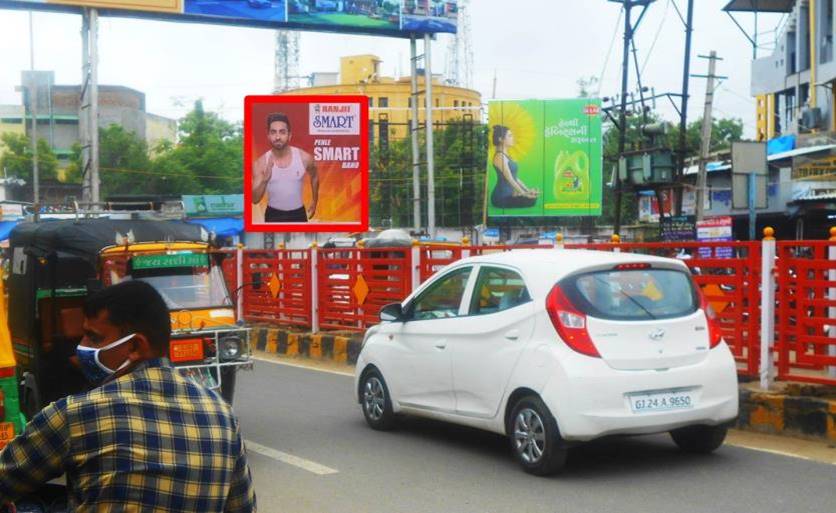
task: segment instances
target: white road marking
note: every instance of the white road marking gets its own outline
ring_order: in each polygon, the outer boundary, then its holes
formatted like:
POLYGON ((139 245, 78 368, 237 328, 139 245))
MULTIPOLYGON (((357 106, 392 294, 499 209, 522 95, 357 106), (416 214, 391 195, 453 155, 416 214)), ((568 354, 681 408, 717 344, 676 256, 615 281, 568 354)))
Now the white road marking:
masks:
MULTIPOLYGON (((809 461, 824 463, 828 463, 796 453, 762 447, 736 442, 726 442, 726 444, 731 446, 762 452, 809 461)), ((836 465, 836 463, 829 463, 833 465, 836 465)))
POLYGON ((252 359, 257 361, 270 363, 297 368, 338 375, 352 377, 354 377, 354 374, 350 372, 340 371, 320 368, 313 366, 276 360, 253 355, 252 359))
POLYGON ((270 458, 302 469, 318 475, 326 475, 335 474, 339 472, 338 470, 331 468, 303 458, 279 451, 256 443, 249 440, 245 440, 245 445, 247 450, 257 453, 270 458))

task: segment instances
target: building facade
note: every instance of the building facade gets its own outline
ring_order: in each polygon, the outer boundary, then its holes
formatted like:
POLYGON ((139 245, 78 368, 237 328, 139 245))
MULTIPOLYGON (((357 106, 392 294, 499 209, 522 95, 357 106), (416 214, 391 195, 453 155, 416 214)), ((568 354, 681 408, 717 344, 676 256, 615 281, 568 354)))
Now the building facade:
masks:
MULTIPOLYGON (((836 0, 775 0, 760 5, 760 12, 784 13, 784 21, 778 30, 771 54, 753 60, 751 70, 751 93, 756 99, 756 140, 768 142, 770 177, 769 193, 770 210, 783 212, 795 237, 823 238, 826 234, 826 227, 836 219, 836 53, 834 49, 834 33, 836 29, 836 0)), ((726 7, 726 11, 753 13, 759 4, 734 0, 726 7)))
MULTIPOLYGON (((381 59, 374 55, 342 56, 339 74, 331 72, 325 73, 314 73, 312 77, 312 86, 278 93, 285 95, 318 94, 360 94, 369 96, 369 114, 372 125, 378 127, 372 135, 372 139, 380 138, 382 129, 391 139, 403 139, 409 135, 409 124, 412 117, 411 80, 410 76, 395 78, 382 76, 380 71, 381 59)), ((439 127, 456 120, 469 119, 477 122, 481 122, 481 94, 477 91, 445 84, 441 76, 434 75, 432 79, 433 113, 433 122, 439 127)), ((419 78, 418 121, 424 124, 425 112, 424 77, 421 71, 419 78)))
MULTIPOLYGON (((22 76, 22 105, 0 106, 0 131, 15 131, 31 134, 31 114, 30 95, 34 89, 34 102, 38 137, 47 140, 64 168, 72 153, 72 146, 80 141, 79 117, 81 110, 81 85, 55 85, 53 71, 23 71, 22 76)), ((123 86, 99 85, 99 127, 103 128, 113 124, 120 125, 126 130, 135 134, 152 148, 162 140, 176 140, 177 121, 146 112, 145 93, 123 86)))

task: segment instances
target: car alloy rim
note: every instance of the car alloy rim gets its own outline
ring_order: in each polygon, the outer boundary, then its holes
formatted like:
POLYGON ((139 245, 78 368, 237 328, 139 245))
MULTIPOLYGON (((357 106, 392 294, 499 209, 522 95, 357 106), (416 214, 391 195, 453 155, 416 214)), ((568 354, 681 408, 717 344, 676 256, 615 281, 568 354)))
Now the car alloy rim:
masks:
POLYGON ((379 420, 382 416, 384 412, 385 400, 385 395, 383 386, 380 380, 376 377, 371 377, 366 382, 364 388, 364 408, 369 417, 375 421, 379 420))
POLYGON ((525 408, 518 413, 515 419, 513 437, 515 449, 520 457, 527 463, 537 463, 541 458, 545 449, 545 429, 541 418, 537 412, 530 408, 525 408))

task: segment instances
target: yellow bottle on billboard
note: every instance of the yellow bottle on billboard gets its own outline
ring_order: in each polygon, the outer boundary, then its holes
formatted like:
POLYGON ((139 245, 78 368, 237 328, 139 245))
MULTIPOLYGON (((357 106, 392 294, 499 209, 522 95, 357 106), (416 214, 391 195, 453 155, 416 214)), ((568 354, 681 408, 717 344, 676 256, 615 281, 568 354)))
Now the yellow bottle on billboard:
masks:
POLYGON ((574 152, 568 151, 561 151, 555 160, 553 187, 554 196, 559 204, 563 200, 575 202, 588 199, 590 191, 590 161, 588 155, 584 152, 579 150, 574 152))

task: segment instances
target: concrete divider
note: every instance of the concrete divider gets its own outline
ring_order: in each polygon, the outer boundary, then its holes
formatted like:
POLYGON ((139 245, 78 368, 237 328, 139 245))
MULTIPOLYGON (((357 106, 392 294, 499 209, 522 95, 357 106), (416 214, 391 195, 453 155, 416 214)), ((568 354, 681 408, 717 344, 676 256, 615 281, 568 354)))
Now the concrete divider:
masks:
POLYGON ((288 356, 296 356, 323 361, 330 361, 352 365, 356 363, 362 345, 362 334, 351 332, 322 332, 316 333, 298 332, 273 326, 261 326, 257 325, 252 327, 251 335, 255 350, 273 354, 288 356))
POLYGON ((836 443, 836 397, 832 388, 792 384, 777 392, 762 392, 747 383, 740 386, 740 413, 737 428, 771 434, 783 435, 836 443))

